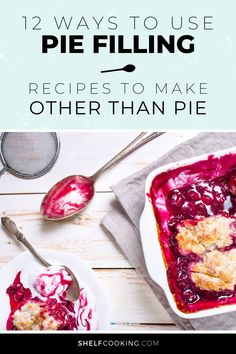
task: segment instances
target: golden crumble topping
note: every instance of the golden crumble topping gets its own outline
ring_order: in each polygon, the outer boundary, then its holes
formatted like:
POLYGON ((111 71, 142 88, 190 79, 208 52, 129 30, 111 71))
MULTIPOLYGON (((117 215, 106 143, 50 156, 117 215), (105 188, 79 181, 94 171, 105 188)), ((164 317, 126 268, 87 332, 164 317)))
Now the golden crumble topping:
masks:
POLYGON ((233 241, 231 235, 235 232, 235 228, 233 224, 235 220, 231 218, 224 217, 220 215, 215 216, 210 216, 198 221, 197 224, 193 224, 191 221, 187 220, 185 221, 183 226, 178 226, 178 233, 176 237, 178 244, 179 249, 182 254, 190 253, 194 253, 198 255, 203 255, 206 251, 210 251, 231 245, 233 241))
POLYGON ((27 302, 26 304, 21 307, 21 309, 15 311, 14 315, 13 316, 13 321, 14 327, 18 330, 55 330, 59 327, 60 323, 53 318, 55 317, 50 316, 47 312, 43 311, 42 312, 42 308, 39 303, 33 302, 27 302))
POLYGON ((191 273, 192 280, 196 286, 203 290, 213 291, 228 290, 233 290, 236 283, 236 248, 231 250, 224 253, 216 250, 206 253, 202 261, 192 264, 190 269, 191 273))

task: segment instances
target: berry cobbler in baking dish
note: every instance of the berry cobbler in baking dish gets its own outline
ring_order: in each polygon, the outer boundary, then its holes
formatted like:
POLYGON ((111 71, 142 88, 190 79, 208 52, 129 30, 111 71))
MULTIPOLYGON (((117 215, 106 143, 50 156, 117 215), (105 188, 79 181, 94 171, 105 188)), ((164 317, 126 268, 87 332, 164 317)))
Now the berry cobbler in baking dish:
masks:
POLYGON ((236 154, 228 154, 220 157, 210 156, 205 160, 199 161, 187 166, 183 166, 161 173, 155 177, 152 183, 149 196, 153 206, 158 229, 158 235, 166 267, 169 286, 179 310, 185 313, 190 313, 236 303, 236 154))

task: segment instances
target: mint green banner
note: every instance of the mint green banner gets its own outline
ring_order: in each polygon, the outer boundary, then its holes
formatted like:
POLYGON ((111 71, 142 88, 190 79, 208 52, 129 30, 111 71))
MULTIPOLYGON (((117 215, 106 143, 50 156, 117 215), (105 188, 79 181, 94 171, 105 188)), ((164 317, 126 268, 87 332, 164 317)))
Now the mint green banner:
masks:
POLYGON ((108 1, 48 0, 34 1, 30 0, 12 1, 2 2, 0 17, 0 130, 45 129, 53 130, 66 129, 216 129, 236 129, 235 104, 236 64, 235 21, 236 5, 235 0, 216 1, 160 0, 143 1, 131 0, 108 1), (125 68, 129 71, 119 70, 108 72, 104 71, 125 68))

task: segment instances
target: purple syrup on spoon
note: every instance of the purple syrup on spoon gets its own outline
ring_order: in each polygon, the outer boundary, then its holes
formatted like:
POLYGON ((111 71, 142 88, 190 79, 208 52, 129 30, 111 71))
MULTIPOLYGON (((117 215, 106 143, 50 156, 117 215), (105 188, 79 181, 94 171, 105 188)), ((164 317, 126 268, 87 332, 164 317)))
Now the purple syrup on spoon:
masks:
POLYGON ((94 179, 78 175, 74 175, 65 178, 54 185, 44 198, 41 205, 41 212, 44 217, 48 219, 62 219, 73 215, 83 210, 88 204, 94 196, 94 179))

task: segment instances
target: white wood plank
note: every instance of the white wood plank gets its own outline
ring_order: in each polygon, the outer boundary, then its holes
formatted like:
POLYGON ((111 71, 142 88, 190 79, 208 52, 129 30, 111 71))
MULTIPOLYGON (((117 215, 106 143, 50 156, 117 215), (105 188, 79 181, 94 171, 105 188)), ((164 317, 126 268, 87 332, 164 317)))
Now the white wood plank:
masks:
MULTIPOLYGON (((97 195, 94 201, 88 209, 82 219, 74 222, 51 223, 43 221, 37 210, 41 195, 0 196, 1 214, 3 213, 13 218, 22 231, 35 246, 50 249, 57 249, 73 253, 88 261, 91 266, 96 268, 113 267, 129 267, 128 263, 120 251, 99 226, 101 216, 111 208, 110 204, 112 199, 111 193, 103 193, 97 195)), ((109 292, 113 307, 112 318, 112 322, 139 323, 170 323, 172 322, 166 312, 158 302, 146 283, 142 279, 137 276, 135 270, 129 269, 96 269, 97 274, 109 292)), ((0 230, 0 265, 2 266, 15 256, 21 252, 21 247, 17 246, 14 241, 9 238, 1 228, 0 230)))
MULTIPOLYGON (((45 192, 54 184, 59 180, 68 175, 77 174, 91 175, 93 173, 131 141, 139 132, 130 132, 63 132, 59 133, 61 141, 61 151, 57 163, 48 174, 40 178, 32 180, 23 180, 6 173, 1 178, 0 189, 0 193, 28 193, 45 192)), ((96 188, 100 191, 109 190, 109 186, 144 167, 154 161, 176 145, 196 135, 195 131, 187 132, 169 132, 149 143, 136 152, 109 171, 98 180, 96 188)))
MULTIPOLYGON (((44 222, 38 212, 42 195, 22 195, 0 196, 0 212, 13 217, 17 224, 22 227, 23 231, 36 246, 51 249, 58 249, 73 253, 88 261, 93 268, 127 268, 129 264, 116 245, 101 228, 100 223, 101 218, 110 210, 113 197, 111 193, 98 193, 93 202, 82 217, 75 220, 59 223, 44 222)), ((44 192, 56 181, 64 176, 78 171, 86 174, 90 174, 128 143, 135 133, 61 133, 62 149, 58 162, 53 170, 46 176, 36 180, 28 181, 21 180, 7 174, 1 178, 0 193, 35 193, 44 192)), ((131 269, 95 269, 98 275, 110 293, 113 307, 112 318, 113 328, 128 328, 130 323, 136 329, 145 327, 151 329, 166 329, 168 324, 174 324, 166 312, 156 299, 146 283, 131 269)), ((97 185, 97 191, 109 191, 108 186, 152 162, 175 145, 196 134, 187 132, 183 133, 169 133, 149 144, 124 161, 101 179, 97 185)), ((22 250, 0 229, 0 265, 5 264, 22 250)))
MULTIPOLYGON (((20 195, 0 196, 0 215, 7 215, 13 219, 22 230, 29 240, 37 247, 41 247, 46 249, 59 250, 73 253, 81 257, 88 262, 92 267, 101 268, 111 267, 118 268, 129 267, 129 263, 109 235, 105 233, 100 224, 102 217, 111 210, 111 203, 114 197, 112 193, 97 193, 92 203, 82 215, 72 220, 57 223, 43 220, 38 210, 43 195, 20 195)), ((21 249, 0 227, 0 265, 2 265, 18 254, 21 249)))
POLYGON ((149 287, 144 281, 136 272, 137 271, 131 269, 117 270, 111 269, 109 270, 96 270, 96 273, 108 291, 109 292, 112 304, 112 309, 111 322, 117 323, 130 323, 167 324, 173 323, 173 322, 164 308, 158 301, 149 287))

